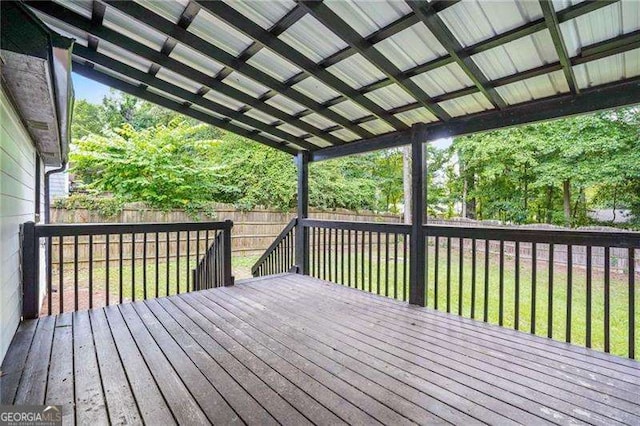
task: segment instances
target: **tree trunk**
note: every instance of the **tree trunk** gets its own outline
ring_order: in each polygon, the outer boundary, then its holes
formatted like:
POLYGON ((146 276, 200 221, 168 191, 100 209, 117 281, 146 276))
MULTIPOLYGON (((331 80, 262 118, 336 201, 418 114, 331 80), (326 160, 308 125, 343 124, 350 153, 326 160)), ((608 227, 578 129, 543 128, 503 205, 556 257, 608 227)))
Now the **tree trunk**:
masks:
POLYGON ((563 200, 564 208, 565 226, 570 227, 571 223, 571 204, 570 185, 570 181, 566 179, 563 183, 563 200))
POLYGON ((553 186, 549 185, 547 189, 546 211, 546 223, 550 223, 552 222, 553 202, 553 186))
POLYGON ((614 187, 613 203, 612 216, 612 223, 615 223, 616 219, 616 210, 618 189, 618 185, 616 184, 614 187))
MULTIPOLYGON (((411 214, 410 216, 411 208, 412 191, 411 184, 411 145, 406 145, 408 146, 403 147, 403 182, 404 204, 404 210, 403 215, 405 224, 411 224, 411 214)), ((425 185, 429 185, 427 181, 425 181, 425 185)))

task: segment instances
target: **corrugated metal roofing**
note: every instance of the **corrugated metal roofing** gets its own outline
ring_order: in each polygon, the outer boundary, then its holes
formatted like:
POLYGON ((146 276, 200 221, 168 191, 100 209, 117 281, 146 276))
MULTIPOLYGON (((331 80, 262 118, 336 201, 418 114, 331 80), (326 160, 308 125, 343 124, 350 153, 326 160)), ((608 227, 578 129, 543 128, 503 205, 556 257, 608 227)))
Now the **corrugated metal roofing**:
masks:
MULTIPOLYGON (((437 117, 424 106, 430 101, 402 81, 411 81, 453 118, 497 108, 483 93, 492 89, 508 107, 571 92, 539 2, 514 0, 442 2, 422 12, 435 15, 456 38, 453 42, 440 34, 436 37, 403 0, 356 1, 352 0, 325 0, 323 6, 329 14, 315 14, 316 3, 308 7, 293 0, 232 0, 194 5, 188 0, 138 0, 134 3, 117 2, 99 3, 105 6, 104 18, 95 21, 93 0, 57 0, 55 4, 34 2, 28 4, 51 28, 73 38, 86 49, 75 53, 73 61, 137 87, 140 82, 87 61, 81 53, 96 48, 92 55, 101 55, 152 75, 166 83, 161 90, 155 89, 153 77, 142 87, 183 105, 181 88, 241 114, 233 114, 232 124, 251 130, 256 119, 293 136, 289 142, 260 129, 262 136, 289 145, 300 137, 317 146, 356 140, 399 130, 418 123, 442 122, 448 118, 440 111, 437 117), (469 65, 450 57, 447 49, 459 42, 483 75, 471 80, 469 65), (334 22, 327 18, 332 12, 353 29, 355 40, 341 40, 334 22), (515 29, 518 35, 499 44, 493 39, 515 29), (281 44, 271 42, 264 32, 274 30, 281 44), (380 52, 392 65, 375 63, 380 52), (160 61, 165 53, 180 63, 160 61), (210 87, 223 87, 225 95, 210 87), (291 49, 303 56, 293 57, 291 49)), ((640 76, 640 0, 622 0, 610 5, 572 0, 553 0, 567 51, 578 88, 584 89, 640 76)), ((222 120, 226 118, 199 105, 190 107, 222 120)))

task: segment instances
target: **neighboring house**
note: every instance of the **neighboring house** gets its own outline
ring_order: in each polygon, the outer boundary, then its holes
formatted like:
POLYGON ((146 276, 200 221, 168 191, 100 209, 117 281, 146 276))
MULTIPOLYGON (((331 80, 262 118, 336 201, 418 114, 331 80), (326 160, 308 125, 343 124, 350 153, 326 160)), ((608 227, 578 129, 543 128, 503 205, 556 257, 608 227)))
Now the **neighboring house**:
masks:
MULTIPOLYGON (((68 197, 69 193, 69 176, 68 167, 63 171, 58 173, 54 173, 50 174, 49 179, 49 192, 50 202, 56 199, 60 198, 64 198, 68 197)), ((57 169, 47 167, 46 172, 57 169)))
MULTIPOLYGON (((71 40, 61 37, 47 29, 34 15, 19 4, 2 2, 0 57, 2 69, 2 82, 0 92, 1 119, 0 124, 0 360, 4 356, 20 321, 22 308, 22 295, 20 261, 20 224, 29 221, 42 221, 44 209, 45 167, 60 167, 67 160, 70 117, 73 99, 71 76, 71 40)), ((45 250, 41 248, 40 260, 45 261, 45 250)))

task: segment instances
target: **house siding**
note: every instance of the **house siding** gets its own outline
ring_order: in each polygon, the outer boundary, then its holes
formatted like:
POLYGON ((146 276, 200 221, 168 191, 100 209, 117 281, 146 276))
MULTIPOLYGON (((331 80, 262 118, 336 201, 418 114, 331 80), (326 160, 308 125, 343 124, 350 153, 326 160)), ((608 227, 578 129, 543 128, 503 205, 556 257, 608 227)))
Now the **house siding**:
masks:
MULTIPOLYGON (((21 318, 21 288, 19 227, 22 223, 35 220, 36 163, 37 153, 31 138, 2 87, 0 95, 0 243, 0 359, 3 359, 21 318)), ((37 177, 41 182, 40 204, 43 209, 43 174, 37 177)))

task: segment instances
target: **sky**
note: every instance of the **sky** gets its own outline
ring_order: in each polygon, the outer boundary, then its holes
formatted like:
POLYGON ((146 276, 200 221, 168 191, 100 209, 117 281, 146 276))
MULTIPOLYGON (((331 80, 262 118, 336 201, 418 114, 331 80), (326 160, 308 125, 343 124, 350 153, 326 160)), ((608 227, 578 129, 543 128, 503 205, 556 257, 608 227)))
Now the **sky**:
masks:
POLYGON ((75 99, 78 100, 83 99, 90 103, 99 104, 102 102, 103 97, 109 93, 109 87, 84 77, 74 72, 72 76, 75 94, 75 99))

